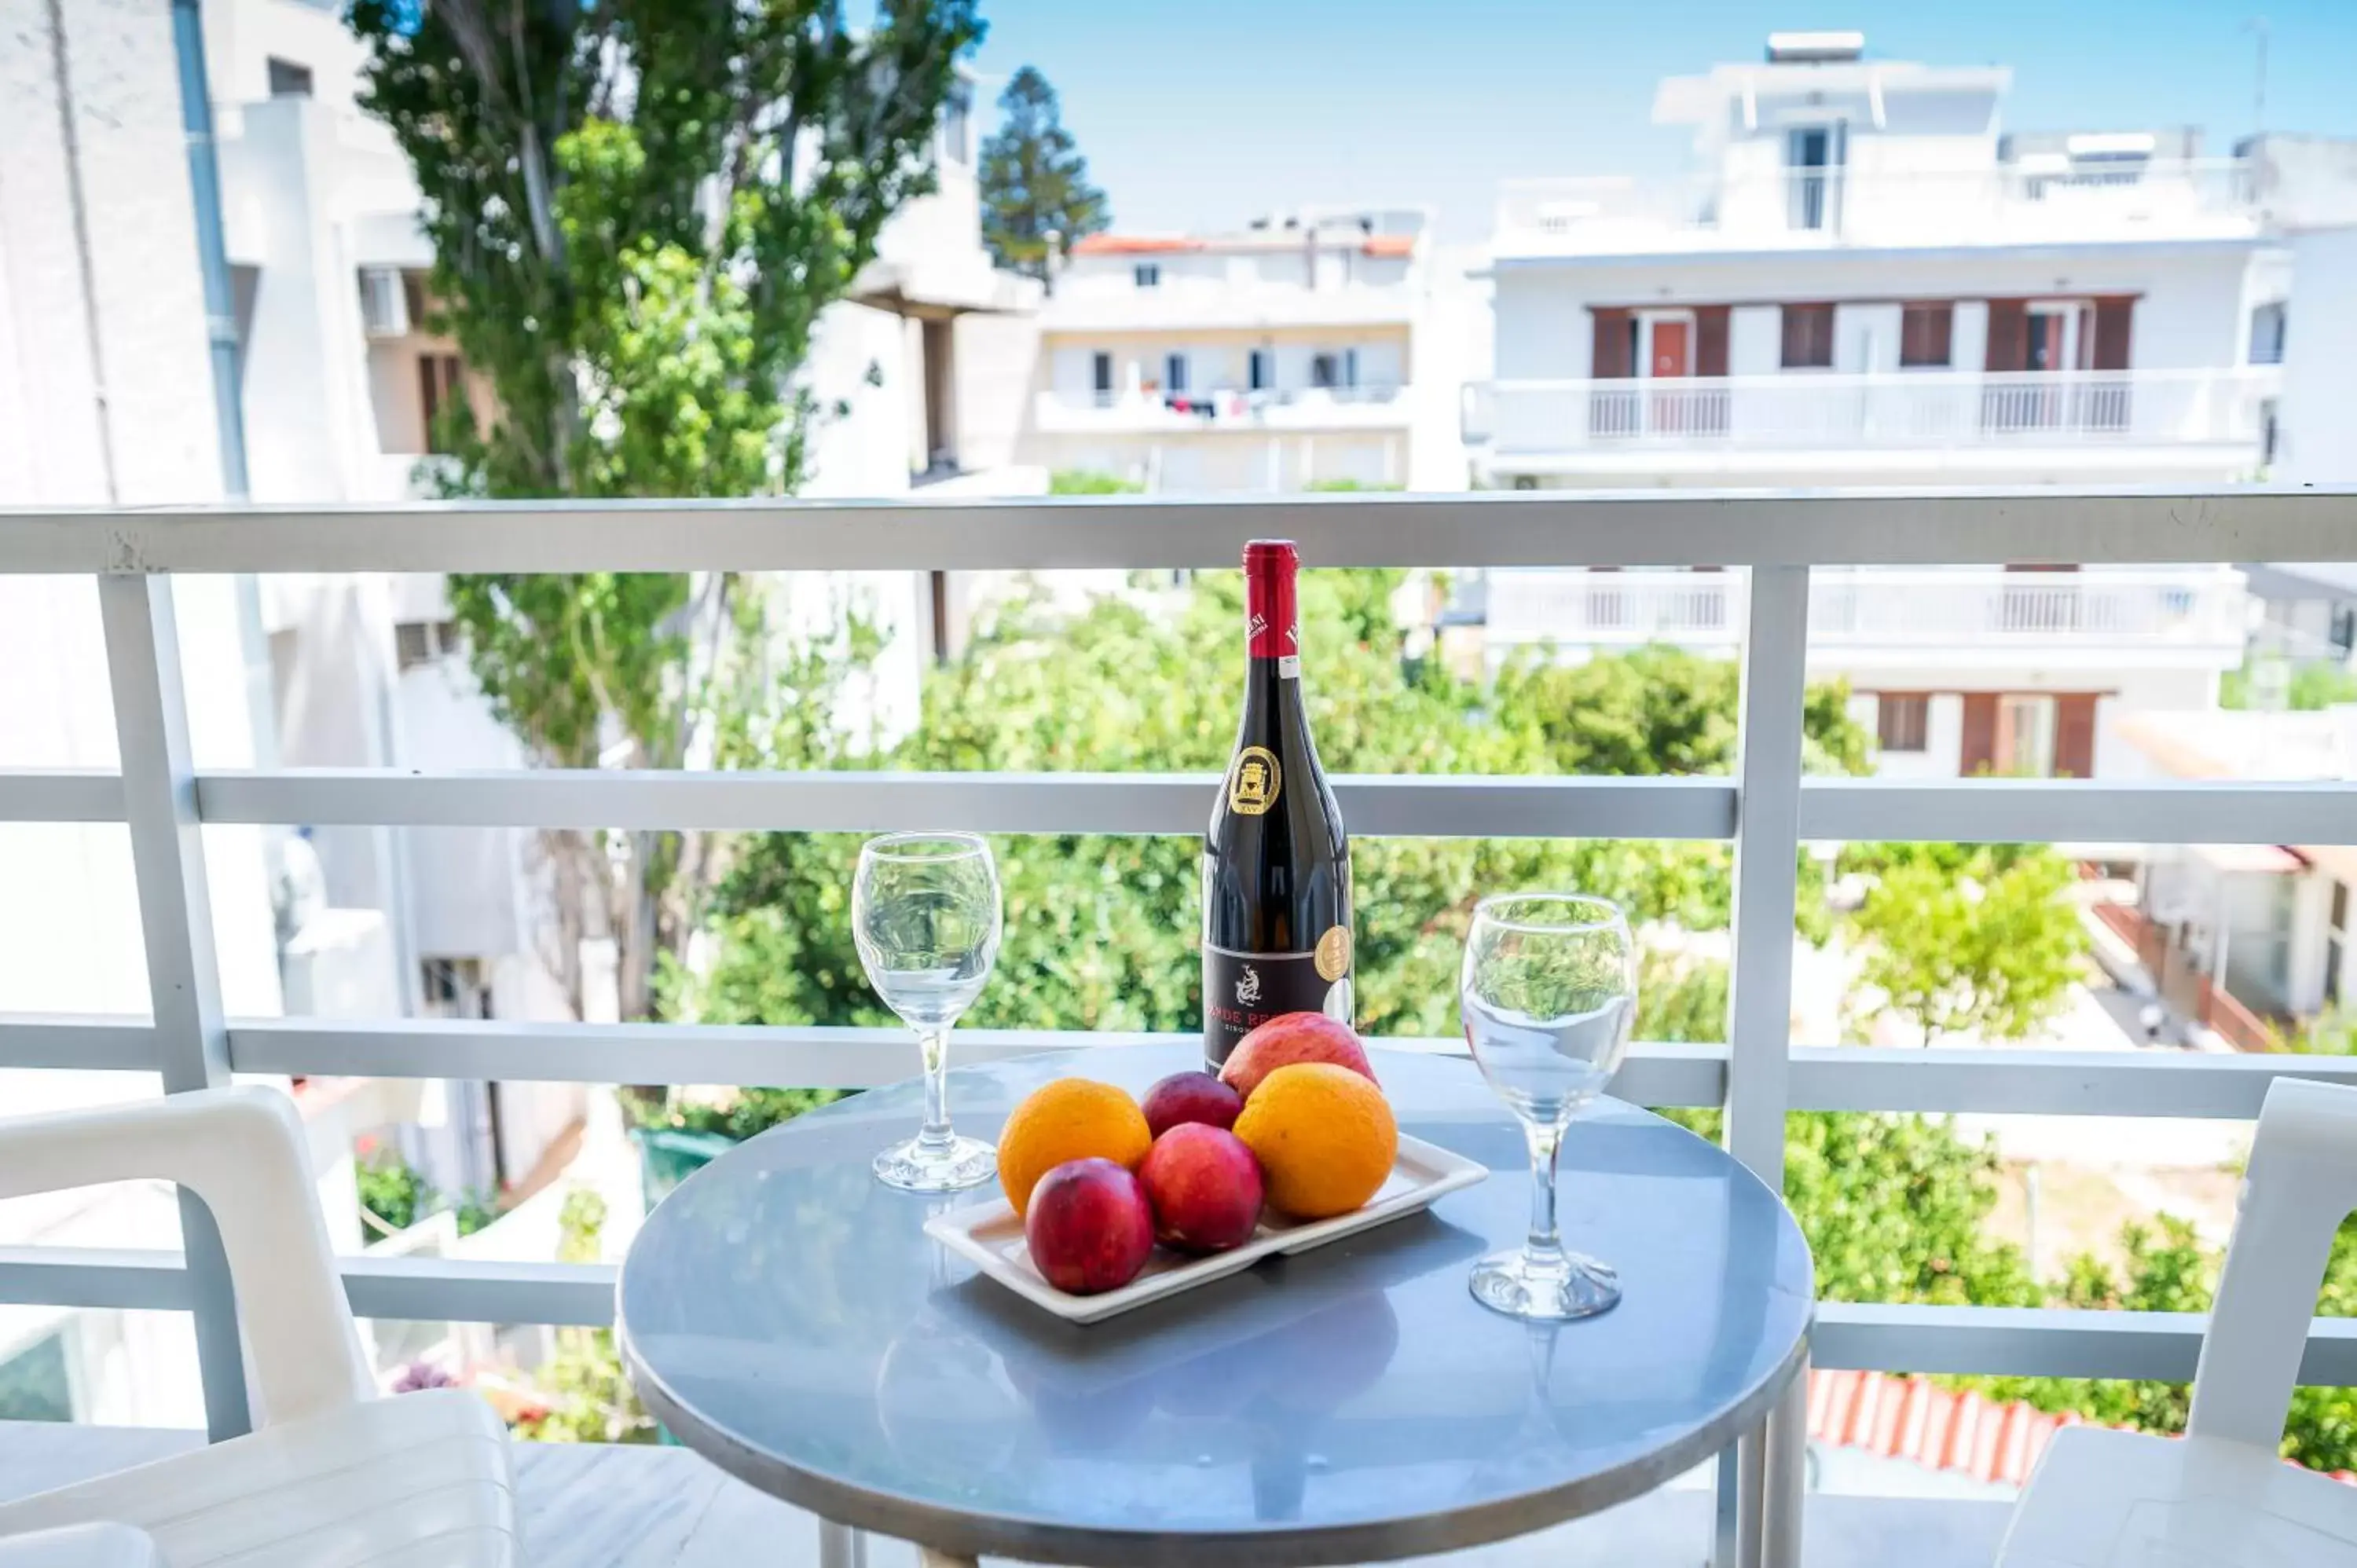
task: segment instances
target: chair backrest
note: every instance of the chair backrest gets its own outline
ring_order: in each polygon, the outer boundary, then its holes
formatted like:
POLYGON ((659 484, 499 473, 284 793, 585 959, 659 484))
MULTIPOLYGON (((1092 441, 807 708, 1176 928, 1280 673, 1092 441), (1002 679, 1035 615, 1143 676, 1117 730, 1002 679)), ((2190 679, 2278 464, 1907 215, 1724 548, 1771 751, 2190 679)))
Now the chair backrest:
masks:
POLYGON ((2188 1425, 2189 1434, 2225 1439, 2274 1452, 2278 1446, 2335 1232, 2357 1205, 2357 1089, 2278 1077, 2265 1100, 2247 1169, 2240 1208, 2199 1362, 2188 1425))
POLYGON ((370 1398, 374 1391, 317 1205, 298 1113, 285 1094, 256 1086, 195 1091, 83 1111, 0 1120, 0 1198, 124 1180, 162 1179, 193 1191, 206 1203, 221 1232, 261 1408, 258 1420, 272 1423, 307 1417, 370 1398))

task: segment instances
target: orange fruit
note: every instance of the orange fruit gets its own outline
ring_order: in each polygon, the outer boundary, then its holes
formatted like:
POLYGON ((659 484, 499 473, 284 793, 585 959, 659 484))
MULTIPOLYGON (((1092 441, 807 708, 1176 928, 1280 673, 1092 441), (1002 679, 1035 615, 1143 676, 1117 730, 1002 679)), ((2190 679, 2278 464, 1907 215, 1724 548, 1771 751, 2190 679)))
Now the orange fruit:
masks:
POLYGON ((1277 1069, 1261 1080, 1235 1123, 1233 1133, 1253 1150, 1262 1165, 1269 1204, 1298 1219, 1318 1219, 1342 1214, 1361 1207, 1376 1194, 1392 1170, 1397 1148, 1396 1121, 1382 1091, 1370 1079, 1342 1066, 1322 1063, 1297 1063, 1277 1069))
POLYGON ((997 1167, 1002 1187, 1018 1216, 1025 1216, 1033 1187, 1049 1170, 1070 1160, 1096 1157, 1112 1160, 1135 1173, 1151 1148, 1152 1137, 1140 1107, 1129 1094, 1115 1086, 1076 1078, 1054 1080, 1031 1093, 1011 1112, 998 1138, 997 1167))

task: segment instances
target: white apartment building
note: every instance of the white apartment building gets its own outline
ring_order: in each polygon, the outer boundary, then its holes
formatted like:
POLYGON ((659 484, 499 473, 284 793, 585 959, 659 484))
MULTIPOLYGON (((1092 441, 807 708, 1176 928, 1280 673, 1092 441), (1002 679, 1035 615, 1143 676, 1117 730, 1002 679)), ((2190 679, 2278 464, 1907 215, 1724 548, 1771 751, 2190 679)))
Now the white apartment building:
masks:
MULTIPOLYGON (((2195 132, 2008 134, 2000 120, 2009 71, 1867 59, 1859 35, 1778 35, 1764 59, 1662 82, 1654 120, 1694 129, 1696 170, 1684 179, 1541 179, 1505 187, 1492 241, 1496 379, 1467 388, 1464 412, 1478 483, 1496 489, 2227 481, 2258 477, 2268 464, 2291 263, 2271 217, 2286 183, 2261 146, 2207 159, 2195 132)), ((1821 573, 1812 608, 1813 663, 1850 681, 1890 773, 2134 774, 2144 766, 2111 722, 2126 708, 2212 706, 2218 675, 2243 659, 2247 606, 2242 575, 2222 566, 2171 569, 1821 573)), ((1491 658, 1542 640, 1579 652, 1657 639, 1732 649, 1741 596, 1706 574, 1494 574, 1476 603, 1491 658)))
POLYGON ((1262 220, 1239 231, 1192 236, 1091 235, 1075 244, 1039 316, 1039 340, 1025 453, 1049 470, 1101 475, 1157 491, 1297 490, 1324 485, 1457 489, 1466 476, 1451 413, 1461 371, 1436 325, 1437 300, 1428 214, 1416 209, 1307 212, 1262 220))

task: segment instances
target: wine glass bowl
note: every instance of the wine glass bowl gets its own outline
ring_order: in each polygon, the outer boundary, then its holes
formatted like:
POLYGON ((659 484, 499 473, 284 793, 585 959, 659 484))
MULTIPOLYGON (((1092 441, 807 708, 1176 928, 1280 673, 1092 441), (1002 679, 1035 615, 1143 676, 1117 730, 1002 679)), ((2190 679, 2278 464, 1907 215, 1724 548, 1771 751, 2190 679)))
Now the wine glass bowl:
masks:
POLYGON ((946 1056, 950 1031, 981 993, 992 972, 1002 931, 1001 896, 991 852, 980 836, 963 833, 896 833, 870 840, 862 849, 852 891, 852 927, 862 964, 878 997, 919 1036, 925 1081, 925 1118, 916 1137, 877 1155, 874 1168, 878 1179, 894 1187, 916 1192, 952 1192, 980 1186, 996 1174, 995 1147, 952 1133, 947 1110, 946 1056))
POLYGON ((1563 1133, 1581 1106, 1604 1089, 1621 1062, 1634 1019, 1637 996, 1635 946, 1623 914, 1609 901, 1569 894, 1509 894, 1485 898, 1476 907, 1461 971, 1460 1003, 1466 1036, 1475 1062, 1492 1090, 1523 1123, 1533 1163, 1534 1215, 1524 1245, 1481 1259, 1470 1278, 1471 1294, 1492 1309, 1534 1321, 1575 1318, 1607 1310, 1620 1299, 1617 1276, 1610 1266, 1563 1249, 1555 1219, 1555 1162, 1563 1133))

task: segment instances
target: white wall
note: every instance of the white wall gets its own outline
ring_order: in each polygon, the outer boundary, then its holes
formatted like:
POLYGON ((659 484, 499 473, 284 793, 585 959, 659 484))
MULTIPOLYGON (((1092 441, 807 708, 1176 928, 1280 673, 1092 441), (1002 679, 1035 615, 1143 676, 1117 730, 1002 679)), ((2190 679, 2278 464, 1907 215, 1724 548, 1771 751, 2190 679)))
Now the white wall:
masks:
POLYGON ((2294 275, 2283 370, 2277 478, 2292 483, 2336 482, 2357 478, 2357 228, 2315 231, 2297 237, 2292 245, 2294 275))

